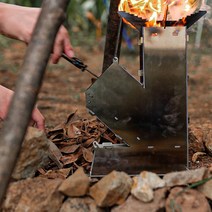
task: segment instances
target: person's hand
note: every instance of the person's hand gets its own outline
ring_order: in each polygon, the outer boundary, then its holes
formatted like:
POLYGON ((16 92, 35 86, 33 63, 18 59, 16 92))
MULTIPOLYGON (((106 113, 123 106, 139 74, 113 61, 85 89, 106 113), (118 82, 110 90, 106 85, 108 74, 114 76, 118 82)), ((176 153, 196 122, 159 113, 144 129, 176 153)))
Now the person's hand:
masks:
MULTIPOLYGON (((0 3, 0 34, 2 34, 8 37, 20 40, 26 43, 27 44, 30 42, 33 31, 39 15, 41 10, 40 8, 37 8, 23 7, 4 3, 0 3)), ((52 63, 57 63, 63 52, 69 56, 69 57, 73 57, 74 55, 72 47, 69 38, 69 36, 68 32, 65 27, 61 26, 57 34, 54 45, 53 50, 52 59, 52 63)))
MULTIPOLYGON (((11 100, 13 95, 13 91, 10 90, 0 85, 0 119, 3 120, 6 118, 8 111, 11 100)), ((35 126, 39 129, 41 130, 45 130, 45 122, 44 118, 40 112, 37 108, 35 108, 32 113, 32 116, 31 125, 35 126)))

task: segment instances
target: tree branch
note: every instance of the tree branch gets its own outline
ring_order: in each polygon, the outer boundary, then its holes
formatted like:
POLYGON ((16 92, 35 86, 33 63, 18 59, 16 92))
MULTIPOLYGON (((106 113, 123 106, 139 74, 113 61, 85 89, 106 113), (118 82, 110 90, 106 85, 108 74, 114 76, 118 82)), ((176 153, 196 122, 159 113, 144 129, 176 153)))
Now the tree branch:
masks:
POLYGON ((45 0, 42 6, 42 10, 34 31, 31 42, 28 47, 22 68, 22 70, 16 86, 15 92, 6 121, 5 121, 0 138, 0 205, 2 202, 13 170, 27 129, 36 100, 50 55, 51 54, 54 42, 57 32, 65 17, 65 13, 64 12, 68 6, 69 0, 45 0))

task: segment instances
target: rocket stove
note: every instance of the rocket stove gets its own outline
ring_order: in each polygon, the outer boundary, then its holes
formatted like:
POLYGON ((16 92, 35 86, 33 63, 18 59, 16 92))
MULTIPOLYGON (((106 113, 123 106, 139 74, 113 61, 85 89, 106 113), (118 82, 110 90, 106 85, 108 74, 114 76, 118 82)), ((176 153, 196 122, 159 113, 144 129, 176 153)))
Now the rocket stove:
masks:
MULTIPOLYGON (((146 170, 161 174, 173 171, 184 170, 188 168, 188 123, 187 100, 187 86, 188 82, 187 63, 187 29, 207 12, 199 11, 178 21, 168 21, 165 19, 156 22, 162 25, 159 27, 147 27, 147 20, 140 18, 128 13, 120 11, 119 15, 132 25, 138 32, 140 51, 140 67, 138 73, 140 77, 140 81, 138 81, 124 68, 118 63, 118 58, 114 56, 114 60, 111 66, 86 90, 86 101, 87 107, 92 115, 94 115, 114 132, 116 136, 122 140, 124 144, 114 144, 110 143, 94 144, 95 150, 94 159, 92 165, 91 176, 96 177, 102 176, 107 174, 113 170, 123 171, 131 175, 139 174, 141 170, 146 170)), ((121 33, 121 23, 120 25, 119 33, 121 33)), ((118 39, 115 45, 118 46, 118 39)))

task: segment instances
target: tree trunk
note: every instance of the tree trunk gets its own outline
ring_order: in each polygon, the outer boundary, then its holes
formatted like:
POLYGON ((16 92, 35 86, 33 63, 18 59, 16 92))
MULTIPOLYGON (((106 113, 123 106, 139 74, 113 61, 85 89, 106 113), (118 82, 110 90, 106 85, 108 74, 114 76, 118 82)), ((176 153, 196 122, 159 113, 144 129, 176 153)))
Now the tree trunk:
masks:
POLYGON ((54 42, 57 32, 65 17, 65 13, 64 12, 68 6, 69 0, 45 0, 42 6, 42 11, 39 18, 25 57, 21 73, 16 86, 15 93, 9 111, 8 116, 4 124, 0 138, 0 205, 2 202, 13 170, 27 129, 36 100, 50 55, 51 54, 54 42))
POLYGON ((121 35, 120 37, 118 45, 118 51, 117 53, 116 51, 116 45, 118 36, 120 21, 120 17, 118 14, 118 7, 120 0, 111 0, 110 3, 110 8, 108 20, 107 29, 106 40, 104 53, 103 70, 102 69, 103 73, 112 63, 115 55, 116 53, 118 54, 115 56, 119 57, 120 53, 121 35))

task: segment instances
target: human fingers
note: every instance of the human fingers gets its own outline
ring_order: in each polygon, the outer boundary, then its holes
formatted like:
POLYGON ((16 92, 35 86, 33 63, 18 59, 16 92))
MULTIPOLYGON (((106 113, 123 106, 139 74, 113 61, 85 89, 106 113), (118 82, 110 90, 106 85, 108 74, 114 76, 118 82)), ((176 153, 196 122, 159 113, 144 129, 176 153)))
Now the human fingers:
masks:
POLYGON ((69 57, 73 57, 74 55, 73 49, 71 45, 68 32, 65 27, 61 26, 59 31, 56 37, 53 50, 52 59, 52 63, 55 64, 58 62, 63 52, 69 56, 69 57))
POLYGON ((0 85, 0 120, 4 120, 6 118, 10 104, 13 96, 14 92, 9 89, 5 87, 0 85))
POLYGON ((66 32, 64 38, 64 44, 63 42, 64 46, 64 50, 63 50, 66 55, 71 58, 74 57, 74 51, 72 46, 70 40, 68 32, 66 32))
POLYGON ((62 54, 63 50, 63 41, 61 37, 57 37, 54 44, 53 53, 51 57, 52 62, 53 64, 57 64, 62 54))
POLYGON ((43 116, 37 108, 36 107, 33 111, 32 115, 32 119, 35 123, 37 128, 41 130, 45 130, 45 120, 43 116))

